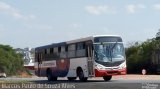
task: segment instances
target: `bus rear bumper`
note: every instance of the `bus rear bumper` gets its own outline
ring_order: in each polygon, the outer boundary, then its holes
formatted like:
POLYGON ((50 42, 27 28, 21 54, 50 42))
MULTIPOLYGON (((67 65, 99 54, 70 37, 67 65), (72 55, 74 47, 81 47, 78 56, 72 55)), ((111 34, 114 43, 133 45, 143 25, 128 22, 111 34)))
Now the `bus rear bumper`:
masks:
POLYGON ((125 69, 117 70, 101 70, 95 69, 95 75, 96 77, 100 77, 112 75, 125 75, 126 73, 126 67, 125 69))

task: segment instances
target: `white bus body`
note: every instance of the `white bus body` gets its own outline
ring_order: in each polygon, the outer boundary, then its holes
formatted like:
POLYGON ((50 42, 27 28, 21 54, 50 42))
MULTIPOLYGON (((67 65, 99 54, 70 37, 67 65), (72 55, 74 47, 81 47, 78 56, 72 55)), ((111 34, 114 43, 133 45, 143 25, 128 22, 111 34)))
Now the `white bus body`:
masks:
POLYGON ((126 67, 125 50, 123 44, 123 42, 120 36, 106 35, 102 35, 104 36, 92 36, 84 38, 74 40, 70 41, 53 44, 35 48, 35 74, 38 76, 47 76, 49 81, 53 81, 57 80, 57 77, 68 77, 69 80, 75 80, 78 76, 81 81, 86 81, 88 77, 103 77, 105 81, 107 81, 111 79, 113 75, 122 75, 126 74, 126 67))

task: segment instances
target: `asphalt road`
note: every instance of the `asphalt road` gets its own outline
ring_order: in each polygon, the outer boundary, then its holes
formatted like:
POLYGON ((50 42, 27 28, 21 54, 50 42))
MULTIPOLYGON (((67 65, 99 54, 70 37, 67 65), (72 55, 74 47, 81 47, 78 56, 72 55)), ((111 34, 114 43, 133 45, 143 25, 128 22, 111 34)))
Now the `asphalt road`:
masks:
MULTIPOLYGON (((47 80, 43 80, 37 81, 33 80, 33 82, 35 82, 37 84, 46 84, 58 86, 58 85, 61 86, 60 88, 66 89, 64 88, 68 87, 70 89, 74 89, 72 88, 79 89, 160 89, 160 81, 158 80, 116 80, 114 79, 110 81, 106 82, 102 79, 90 79, 86 82, 81 82, 78 80, 73 81, 63 80, 59 79, 61 80, 59 80, 55 82, 48 82, 47 80)), ((55 87, 58 88, 59 88, 59 87, 55 87)))
MULTIPOLYGON (((25 83, 19 87, 17 88, 34 89, 51 89, 51 88, 54 89, 160 89, 160 80, 158 79, 152 79, 153 76, 149 76, 152 78, 150 79, 146 79, 148 80, 135 78, 134 79, 127 77, 115 77, 110 81, 106 82, 101 78, 92 78, 90 79, 86 82, 80 82, 78 79, 74 81, 69 81, 65 78, 58 78, 58 80, 57 81, 53 81, 51 82, 47 81, 47 78, 41 78, 37 77, 33 78, 1 78, 0 81, 27 81, 32 82, 31 84, 25 83)), ((0 88, 7 89, 4 84, 5 83, 1 83, 1 87, 0 88)), ((13 88, 12 86, 10 89, 13 88)), ((133 77, 132 75, 131 77, 133 77)), ((8 84, 7 86, 9 86, 8 84)))

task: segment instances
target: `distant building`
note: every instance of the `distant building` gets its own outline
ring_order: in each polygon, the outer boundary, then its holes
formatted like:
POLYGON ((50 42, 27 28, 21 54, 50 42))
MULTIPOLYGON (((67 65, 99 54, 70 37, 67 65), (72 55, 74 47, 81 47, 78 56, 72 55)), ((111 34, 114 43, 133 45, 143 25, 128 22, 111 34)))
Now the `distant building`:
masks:
POLYGON ((23 55, 24 65, 25 68, 28 68, 32 73, 34 69, 34 63, 35 49, 33 48, 28 48, 20 49, 22 48, 17 48, 15 49, 16 53, 19 53, 23 55))
POLYGON ((24 63, 24 65, 29 65, 33 64, 34 66, 34 48, 28 48, 20 49, 22 48, 19 48, 15 49, 16 53, 19 53, 23 55, 24 63))

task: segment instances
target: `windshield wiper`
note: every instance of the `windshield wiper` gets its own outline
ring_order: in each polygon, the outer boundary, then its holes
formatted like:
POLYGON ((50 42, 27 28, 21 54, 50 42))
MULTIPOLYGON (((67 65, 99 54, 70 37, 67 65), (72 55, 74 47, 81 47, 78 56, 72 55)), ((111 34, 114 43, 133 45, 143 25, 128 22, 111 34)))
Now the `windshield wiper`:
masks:
POLYGON ((112 51, 114 49, 118 42, 116 40, 116 44, 115 42, 113 46, 111 49, 112 51))
POLYGON ((105 56, 108 60, 109 58, 104 54, 105 53, 99 52, 95 50, 97 57, 98 60, 102 60, 103 60, 104 57, 105 59, 105 56), (99 57, 97 56, 101 56, 99 59, 99 57), (101 57, 103 58, 101 59, 101 57))
POLYGON ((114 43, 113 47, 108 49, 109 51, 109 52, 111 59, 111 63, 112 61, 112 52, 113 50, 116 46, 118 42, 116 40, 116 43, 114 43))
POLYGON ((100 54, 104 56, 106 55, 101 52, 95 51, 97 54, 100 54))

